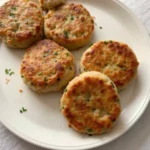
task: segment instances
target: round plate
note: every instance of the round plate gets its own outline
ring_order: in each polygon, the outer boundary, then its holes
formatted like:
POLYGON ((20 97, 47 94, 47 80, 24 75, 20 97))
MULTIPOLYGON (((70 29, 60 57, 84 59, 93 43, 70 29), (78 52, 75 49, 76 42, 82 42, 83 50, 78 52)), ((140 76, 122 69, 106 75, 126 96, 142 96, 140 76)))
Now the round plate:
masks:
MULTIPOLYGON (((21 60, 22 60, 25 50, 15 49, 9 49, 2 41, 0 44, 0 94, 2 99, 8 102, 8 108, 3 116, 2 123, 11 131, 23 139, 34 144, 47 148, 68 150, 75 149, 84 149, 98 147, 115 139, 127 131, 137 120, 142 114, 148 104, 150 95, 150 71, 149 67, 150 61, 149 57, 150 55, 150 44, 148 36, 142 24, 138 20, 124 5, 117 1, 103 0, 76 0, 76 2, 83 4, 95 19, 95 30, 93 36, 89 45, 79 50, 72 52, 75 57, 77 66, 77 71, 81 55, 87 49, 90 44, 100 40, 115 40, 127 43, 134 51, 140 63, 138 71, 137 77, 128 88, 120 93, 121 99, 122 112, 118 121, 113 130, 109 133, 97 136, 90 136, 78 133, 72 129, 68 127, 67 123, 60 111, 59 107, 59 103, 62 93, 58 92, 38 95, 38 94, 30 90, 23 82, 19 74, 21 60), (5 69, 11 69, 16 73, 11 76, 5 75, 5 69), (18 111, 23 107, 27 108, 27 112, 21 113, 18 111), (6 78, 11 80, 7 85, 6 83, 6 78), (23 89, 23 93, 19 93, 19 89, 23 89)), ((3 1, 0 2, 2 4, 3 1)))

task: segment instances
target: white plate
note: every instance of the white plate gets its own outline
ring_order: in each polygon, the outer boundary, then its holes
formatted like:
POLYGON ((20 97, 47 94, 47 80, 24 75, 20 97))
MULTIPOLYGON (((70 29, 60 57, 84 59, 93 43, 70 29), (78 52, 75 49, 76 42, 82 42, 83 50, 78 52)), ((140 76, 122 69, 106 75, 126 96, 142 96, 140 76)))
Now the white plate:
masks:
MULTIPOLYGON (((124 5, 117 1, 105 0, 76 0, 76 2, 82 3, 90 12, 93 17, 94 15, 96 24, 94 34, 91 43, 101 40, 116 40, 124 42, 131 46, 136 54, 140 63, 137 77, 129 88, 120 93, 121 98, 122 112, 120 117, 116 125, 111 132, 100 136, 89 136, 80 134, 69 128, 59 109, 59 101, 61 96, 61 92, 48 94, 39 95, 32 91, 23 83, 19 73, 20 64, 25 51, 17 49, 17 50, 8 48, 4 43, 0 42, 0 94, 2 99, 8 102, 9 109, 4 115, 2 122, 8 129, 23 139, 34 144, 47 148, 70 150, 71 149, 80 149, 93 148, 109 142, 115 139, 127 131, 137 120, 142 114, 149 102, 150 90, 150 53, 150 44, 148 36, 142 24, 138 20, 124 5), (15 75, 9 76, 5 75, 5 69, 10 68, 15 71, 15 75), (29 110, 26 113, 20 114, 19 110, 23 106, 29 110), (10 78, 10 81, 8 85, 4 82, 6 78, 10 78), (23 89, 23 94, 19 93, 18 89, 23 89), (102 25, 103 29, 98 28, 102 25)), ((86 47, 78 51, 74 51, 73 53, 76 59, 77 65, 83 52, 88 47, 86 47)))

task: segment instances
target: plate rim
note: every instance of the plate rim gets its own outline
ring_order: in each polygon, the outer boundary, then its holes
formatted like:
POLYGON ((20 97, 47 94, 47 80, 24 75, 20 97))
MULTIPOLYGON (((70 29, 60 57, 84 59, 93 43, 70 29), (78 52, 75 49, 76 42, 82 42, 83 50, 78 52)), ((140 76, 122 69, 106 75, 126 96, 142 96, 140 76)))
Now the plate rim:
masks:
MULTIPOLYGON (((23 134, 18 131, 3 119, 1 122, 6 128, 18 137, 22 139, 31 144, 33 144, 40 147, 48 149, 50 148, 55 149, 59 149, 61 148, 63 150, 69 149, 76 150, 80 148, 81 149, 90 149, 98 147, 104 145, 113 141, 117 139, 123 135, 125 133, 130 130, 133 125, 138 121, 145 111, 150 101, 150 89, 149 87, 149 91, 141 108, 137 113, 136 115, 128 125, 128 127, 122 129, 125 129, 118 134, 112 139, 111 138, 107 140, 102 143, 97 142, 89 145, 88 144, 80 146, 72 146, 74 147, 68 146, 58 146, 45 143, 41 142, 31 138, 26 135, 23 134)), ((115 3, 116 3, 126 11, 128 12, 141 28, 142 32, 143 30, 143 35, 145 35, 146 40, 147 38, 147 42, 149 45, 150 48, 150 38, 148 34, 148 32, 143 24, 139 18, 135 15, 131 9, 122 2, 119 0, 111 0, 115 3)))

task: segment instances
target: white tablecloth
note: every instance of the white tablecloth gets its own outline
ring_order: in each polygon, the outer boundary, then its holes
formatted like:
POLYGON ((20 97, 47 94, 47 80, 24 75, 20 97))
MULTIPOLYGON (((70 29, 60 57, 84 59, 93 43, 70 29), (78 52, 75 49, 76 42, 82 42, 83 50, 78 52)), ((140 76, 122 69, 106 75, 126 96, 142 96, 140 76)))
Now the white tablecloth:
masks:
MULTIPOLYGON (((134 126, 126 133, 122 136, 116 140, 108 144, 98 148, 94 149, 95 150, 150 150, 150 103, 146 110, 142 116, 134 126)), ((0 123, 0 150, 45 150, 45 149, 37 147, 22 140, 13 134, 9 131, 0 123)), ((129 7, 141 20, 145 26, 149 33, 150 36, 150 0, 119 0, 121 1, 129 7)))

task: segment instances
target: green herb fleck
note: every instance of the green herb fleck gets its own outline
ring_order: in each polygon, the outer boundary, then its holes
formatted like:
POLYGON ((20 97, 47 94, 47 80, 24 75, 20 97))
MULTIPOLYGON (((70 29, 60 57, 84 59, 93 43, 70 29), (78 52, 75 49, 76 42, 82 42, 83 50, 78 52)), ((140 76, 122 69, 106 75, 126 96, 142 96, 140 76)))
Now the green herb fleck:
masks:
POLYGON ((11 77, 12 74, 16 74, 14 72, 10 72, 9 76, 10 75, 11 77))
POLYGON ((122 70, 125 71, 126 69, 126 67, 122 67, 122 70))
POLYGON ((58 55, 58 52, 55 52, 54 55, 58 55))
POLYGON ((39 76, 42 75, 42 72, 39 72, 38 74, 39 76))
POLYGON ((43 57, 47 57, 50 53, 50 50, 48 50, 44 52, 43 57))
POLYGON ((1 22, 0 23, 0 27, 2 27, 3 26, 1 22))
POLYGON ((91 95, 91 94, 87 92, 85 95, 86 102, 87 100, 89 103, 91 95))
POLYGON ((12 17, 15 17, 15 14, 12 13, 8 14, 12 17))
POLYGON ((66 56, 69 56, 69 53, 66 53, 66 56))
POLYGON ((21 23, 16 23, 16 24, 19 29, 20 24, 21 23))
POLYGON ((43 56, 43 57, 47 57, 48 55, 48 53, 44 53, 43 56))
POLYGON ((25 112, 27 111, 27 108, 26 110, 23 106, 22 109, 22 111, 25 112))
POLYGON ((90 127, 87 131, 90 133, 93 132, 93 131, 90 127))
POLYGON ((88 70, 84 68, 84 71, 86 71, 88 70))
POLYGON ((102 29, 102 26, 98 27, 101 29, 102 29))
POLYGON ((45 77, 44 76, 44 81, 47 82, 49 80, 45 77))
POLYGON ((112 87, 115 88, 114 84, 111 82, 112 87))
POLYGON ((74 20, 74 18, 72 14, 71 16, 71 20, 74 20))
POLYGON ((9 70, 11 69, 5 69, 5 74, 9 74, 9 70))
POLYGON ((20 113, 26 112, 27 110, 27 108, 26 110, 23 106, 20 110, 20 113))
POLYGON ((5 74, 12 76, 10 75, 15 74, 13 71, 10 70, 12 69, 5 69, 5 74))
POLYGON ((64 31, 64 37, 66 38, 70 37, 69 36, 67 31, 64 31))
POLYGON ((108 41, 111 43, 112 43, 112 40, 108 41))
POLYGON ((30 83, 33 87, 34 83, 33 82, 30 83))
POLYGON ((118 102, 119 102, 119 99, 116 99, 113 101, 118 102))
POLYGON ((12 10, 16 11, 16 7, 12 7, 12 10))
POLYGON ((92 43, 88 46, 90 47, 94 44, 92 43))
POLYGON ((67 92, 67 89, 65 89, 64 92, 67 92))
POLYGON ((104 41, 104 44, 108 44, 108 42, 106 41, 104 41))
POLYGON ((24 78, 23 74, 22 76, 21 74, 21 78, 24 78))

